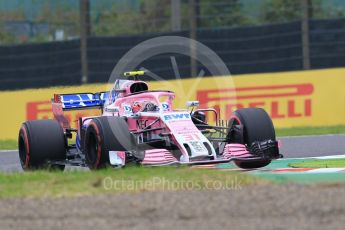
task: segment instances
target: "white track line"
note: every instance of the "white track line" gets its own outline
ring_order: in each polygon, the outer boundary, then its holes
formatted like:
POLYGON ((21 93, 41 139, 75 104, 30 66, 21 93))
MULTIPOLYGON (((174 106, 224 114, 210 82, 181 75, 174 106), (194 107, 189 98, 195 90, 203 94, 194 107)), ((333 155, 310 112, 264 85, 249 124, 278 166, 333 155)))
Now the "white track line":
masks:
POLYGON ((285 138, 301 138, 316 137, 325 137, 340 136, 344 136, 345 138, 345 134, 324 134, 320 135, 314 134, 316 135, 305 135, 289 136, 279 136, 275 137, 278 139, 285 138))
POLYGON ((312 158, 319 159, 336 159, 345 158, 345 155, 335 155, 331 156, 324 156, 314 157, 312 158))
POLYGON ((289 160, 296 159, 300 160, 307 159, 340 159, 345 158, 345 155, 332 155, 330 156, 324 156, 308 157, 304 157, 288 158, 282 158, 277 160, 289 160))
POLYGON ((304 173, 329 173, 340 172, 345 171, 345 168, 316 168, 318 169, 309 170, 311 171, 307 171, 304 173))

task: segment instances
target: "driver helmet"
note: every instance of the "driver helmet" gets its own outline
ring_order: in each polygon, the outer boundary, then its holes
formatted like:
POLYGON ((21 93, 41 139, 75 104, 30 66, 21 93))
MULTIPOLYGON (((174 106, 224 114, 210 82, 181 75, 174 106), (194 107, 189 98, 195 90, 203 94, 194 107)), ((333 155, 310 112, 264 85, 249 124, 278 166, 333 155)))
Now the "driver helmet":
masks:
POLYGON ((147 101, 136 101, 138 102, 134 102, 132 106, 132 111, 133 113, 142 112, 148 112, 157 111, 158 107, 155 103, 147 101))

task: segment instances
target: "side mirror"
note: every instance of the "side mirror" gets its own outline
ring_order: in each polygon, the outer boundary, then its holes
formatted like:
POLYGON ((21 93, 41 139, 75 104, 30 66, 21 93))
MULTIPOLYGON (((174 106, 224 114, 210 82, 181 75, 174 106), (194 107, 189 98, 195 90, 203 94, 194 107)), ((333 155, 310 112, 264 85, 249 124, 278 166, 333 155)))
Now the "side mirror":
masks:
POLYGON ((188 108, 192 107, 199 106, 199 101, 187 101, 187 106, 188 108))

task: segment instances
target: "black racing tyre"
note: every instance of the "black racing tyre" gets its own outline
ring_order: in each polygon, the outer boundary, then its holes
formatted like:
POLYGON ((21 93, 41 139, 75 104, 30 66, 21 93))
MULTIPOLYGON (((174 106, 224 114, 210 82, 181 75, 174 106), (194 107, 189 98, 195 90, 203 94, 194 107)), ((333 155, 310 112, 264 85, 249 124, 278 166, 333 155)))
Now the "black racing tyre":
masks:
MULTIPOLYGON (((247 144, 249 146, 256 141, 262 141, 270 139, 272 140, 276 140, 275 131, 273 124, 271 119, 265 110, 260 108, 243 108, 245 109, 240 109, 234 112, 233 118, 235 119, 235 123, 243 125, 243 139, 244 143, 242 144, 247 144)), ((238 167, 247 169, 254 168, 258 168, 266 166, 272 161, 268 159, 263 159, 256 161, 235 161, 235 163, 238 167)))
POLYGON ((112 117, 101 117, 93 118, 88 125, 83 143, 84 143, 83 151, 85 155, 86 163, 90 169, 98 169, 103 168, 107 166, 109 162, 109 151, 129 151, 134 149, 134 137, 129 131, 128 125, 124 119, 119 117, 112 117))
POLYGON ((63 170, 65 166, 63 165, 55 165, 51 163, 51 161, 66 160, 66 139, 62 128, 56 120, 35 120, 33 121, 28 121, 22 124, 19 133, 18 141, 19 155, 21 165, 24 170, 44 169, 52 169, 63 170))

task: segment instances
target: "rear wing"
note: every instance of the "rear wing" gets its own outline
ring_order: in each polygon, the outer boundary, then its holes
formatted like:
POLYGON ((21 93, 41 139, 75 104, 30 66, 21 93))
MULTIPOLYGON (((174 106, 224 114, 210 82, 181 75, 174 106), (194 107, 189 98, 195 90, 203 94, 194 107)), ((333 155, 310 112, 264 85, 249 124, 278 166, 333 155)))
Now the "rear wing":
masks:
POLYGON ((62 105, 62 109, 65 110, 69 110, 88 109, 92 109, 97 108, 102 109, 108 97, 109 92, 100 92, 96 93, 87 93, 65 94, 54 94, 54 98, 52 100, 53 103, 58 103, 62 105))

